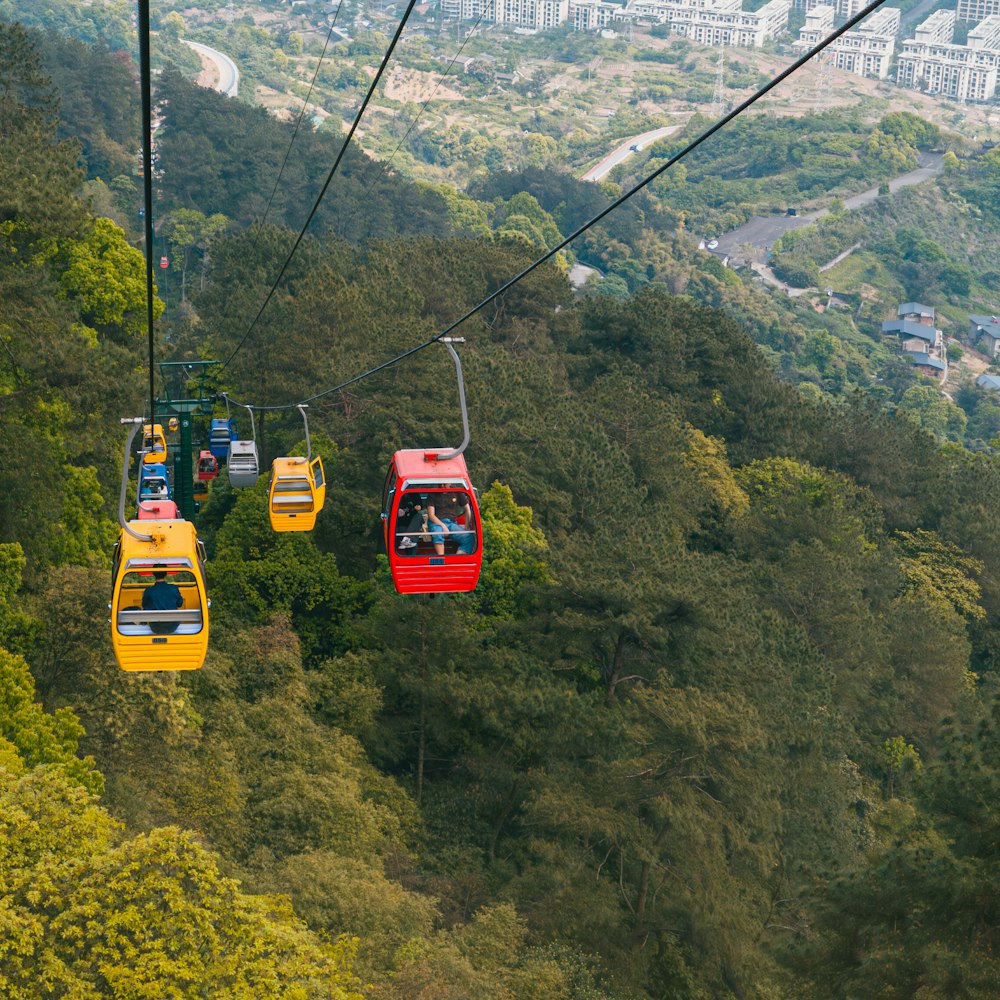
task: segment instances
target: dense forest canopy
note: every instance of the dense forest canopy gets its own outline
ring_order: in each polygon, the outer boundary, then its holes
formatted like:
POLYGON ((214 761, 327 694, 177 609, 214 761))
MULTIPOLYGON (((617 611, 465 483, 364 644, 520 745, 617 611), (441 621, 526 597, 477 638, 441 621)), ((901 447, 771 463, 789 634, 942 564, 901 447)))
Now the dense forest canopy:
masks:
MULTIPOLYGON (((995 997, 995 801, 1000 768, 995 700, 1000 638, 1000 481, 994 453, 942 442, 894 404, 917 380, 872 387, 866 364, 888 353, 856 330, 810 325, 806 308, 776 300, 699 260, 668 197, 657 194, 610 219, 574 252, 630 262, 618 294, 574 293, 561 261, 537 270, 462 328, 472 440, 467 457, 481 491, 486 563, 476 592, 434 599, 397 596, 378 548, 381 480, 393 449, 456 440, 459 426, 452 365, 438 347, 310 407, 310 429, 331 481, 315 532, 277 535, 268 527, 264 485, 234 492, 220 476, 197 520, 208 549, 213 636, 206 667, 190 675, 125 675, 115 668, 105 619, 125 416, 141 413, 146 385, 142 265, 129 149, 135 102, 133 67, 104 51, 0 23, 0 594, 0 991, 6 996, 348 997, 703 998, 995 997), (107 89, 86 99, 77 83, 100 71, 107 89)), ((159 234, 176 262, 158 288, 158 358, 231 358, 216 388, 253 403, 293 403, 407 349, 461 315, 595 209, 608 193, 545 169, 493 175, 466 193, 408 180, 354 151, 254 333, 236 350, 293 240, 333 146, 324 131, 303 136, 265 226, 259 224, 290 130, 260 110, 199 90, 173 70, 161 75, 159 234)), ((298 414, 272 411, 257 426, 265 460, 303 446, 298 414)), ((994 182, 990 157, 947 182, 947 197, 975 199, 994 182)))

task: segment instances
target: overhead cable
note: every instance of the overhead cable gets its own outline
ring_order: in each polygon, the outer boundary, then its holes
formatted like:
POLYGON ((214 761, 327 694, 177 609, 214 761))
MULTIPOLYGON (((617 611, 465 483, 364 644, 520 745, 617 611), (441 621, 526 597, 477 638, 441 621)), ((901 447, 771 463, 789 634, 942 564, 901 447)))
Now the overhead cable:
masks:
POLYGON ((327 36, 301 109, 296 121, 294 128, 274 185, 255 235, 254 242, 248 256, 252 257, 255 250, 275 196, 279 187, 286 165, 308 107, 309 101, 321 68, 341 10, 343 5, 343 0, 341 0, 333 16, 327 36))
MULTIPOLYGON (((426 109, 437 93, 446 78, 450 73, 465 47, 479 26, 488 8, 488 4, 483 4, 480 14, 450 61, 446 69, 439 77, 432 92, 424 102, 410 123, 406 131, 390 154, 388 158, 382 161, 381 169, 365 188, 364 193, 370 191, 386 172, 392 161, 415 127, 426 109)), ((354 213, 351 217, 352 220, 359 208, 355 207, 354 213)))
POLYGON ((147 337, 148 347, 150 422, 154 423, 155 413, 153 274, 152 174, 153 170, 152 149, 152 119, 149 0, 139 0, 137 28, 140 45, 140 70, 142 149, 144 181, 144 221, 147 337))
POLYGON ((887 0, 874 0, 868 6, 848 20, 752 95, 690 142, 654 171, 521 271, 430 339, 350 379, 296 403, 255 407, 256 409, 281 410, 294 408, 301 404, 307 404, 337 392, 397 364, 439 341, 550 259, 673 166, 722 128, 745 111, 844 34, 884 4, 887 0))
POLYGON ((311 211, 257 314, 238 344, 219 370, 220 374, 229 365, 252 333, 265 309, 276 291, 295 253, 302 241, 335 175, 341 161, 377 87, 417 0, 410 0, 372 82, 311 211))

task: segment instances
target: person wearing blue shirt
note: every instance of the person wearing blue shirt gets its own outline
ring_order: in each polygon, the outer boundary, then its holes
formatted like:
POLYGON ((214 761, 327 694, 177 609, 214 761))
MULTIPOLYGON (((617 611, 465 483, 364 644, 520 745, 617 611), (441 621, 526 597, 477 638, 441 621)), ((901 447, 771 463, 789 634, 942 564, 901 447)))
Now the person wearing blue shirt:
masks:
MULTIPOLYGON (((170 611, 183 607, 183 598, 179 587, 166 581, 166 571, 154 571, 155 583, 143 590, 142 605, 143 610, 170 611)), ((156 634, 166 634, 175 632, 179 625, 178 621, 158 621, 150 623, 151 631, 156 634)))

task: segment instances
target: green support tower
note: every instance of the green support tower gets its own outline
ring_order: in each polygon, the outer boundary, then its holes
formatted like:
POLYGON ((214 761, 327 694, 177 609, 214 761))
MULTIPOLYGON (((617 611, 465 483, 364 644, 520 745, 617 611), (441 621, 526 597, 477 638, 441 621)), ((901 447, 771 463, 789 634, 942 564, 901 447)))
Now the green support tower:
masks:
POLYGON ((178 417, 180 440, 174 459, 174 498, 181 517, 192 521, 196 510, 193 491, 194 464, 192 422, 194 415, 210 416, 213 411, 213 394, 208 391, 206 384, 210 367, 222 364, 217 361, 196 361, 192 362, 165 362, 158 364, 166 398, 156 400, 157 412, 178 417))

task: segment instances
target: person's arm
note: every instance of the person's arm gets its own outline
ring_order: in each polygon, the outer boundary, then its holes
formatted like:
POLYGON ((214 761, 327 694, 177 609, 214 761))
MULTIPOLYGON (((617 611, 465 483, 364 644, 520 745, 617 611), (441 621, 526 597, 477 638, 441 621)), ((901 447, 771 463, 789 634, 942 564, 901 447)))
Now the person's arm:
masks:
POLYGON ((436 506, 428 504, 428 517, 430 521, 440 526, 446 535, 448 532, 448 528, 436 515, 436 506))

